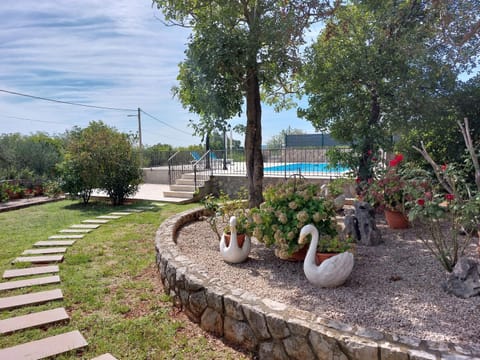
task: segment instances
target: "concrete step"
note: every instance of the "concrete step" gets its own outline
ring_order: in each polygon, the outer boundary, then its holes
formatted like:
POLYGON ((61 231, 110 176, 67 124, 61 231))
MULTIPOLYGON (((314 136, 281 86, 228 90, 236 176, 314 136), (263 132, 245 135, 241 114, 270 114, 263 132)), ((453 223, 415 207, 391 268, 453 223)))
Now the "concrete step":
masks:
POLYGON ((166 191, 165 193, 164 191, 164 196, 168 198, 168 197, 175 198, 191 199, 193 196, 193 192, 177 191, 166 191))
POLYGON ((25 329, 30 328, 42 326, 58 322, 64 321, 68 321, 69 317, 64 308, 58 308, 49 310, 33 313, 26 315, 9 318, 0 321, 0 334, 6 334, 25 329))
MULTIPOLYGON (((181 177, 181 178, 185 179, 189 179, 193 180, 195 178, 195 174, 193 173, 183 173, 181 177)), ((197 176, 198 178, 198 175, 197 176)))
POLYGON ((84 337, 83 337, 79 331, 73 331, 66 333, 49 337, 0 350, 0 359, 23 359, 27 360, 41 359, 49 357, 87 346, 88 344, 84 337))
POLYGON ((5 282, 0 282, 0 291, 16 289, 20 288, 33 286, 38 285, 44 285, 56 283, 60 283, 60 278, 57 274, 52 276, 41 277, 22 280, 13 281, 5 282))
POLYGON ((179 191, 194 192, 195 190, 195 186, 191 185, 171 185, 170 187, 170 191, 179 191))
POLYGON ((77 241, 75 240, 53 240, 49 241, 39 241, 35 243, 34 242, 34 246, 39 247, 58 246, 71 246, 77 241))
POLYGON ((71 227, 69 228, 75 230, 82 229, 86 229, 91 231, 92 230, 97 229, 102 225, 98 224, 77 224, 69 226, 71 227))
POLYGON ((67 239, 81 239, 86 235, 54 235, 47 238, 50 240, 67 239))
MULTIPOLYGON (((41 304, 50 301, 63 299, 63 295, 61 289, 54 289, 54 290, 31 293, 22 295, 18 295, 9 297, 4 297, 0 298, 0 310, 3 310, 15 308, 23 306, 41 304)), ((0 359, 2 359, 1 355, 0 359)))
POLYGON ((4 280, 5 279, 9 279, 10 278, 27 276, 44 274, 51 273, 58 273, 60 268, 56 265, 52 265, 50 266, 43 266, 27 268, 7 270, 6 269, 3 275, 4 280))
POLYGON ((129 212, 124 211, 122 212, 111 212, 110 215, 113 215, 124 216, 132 214, 133 213, 129 212))
MULTIPOLYGON (((186 179, 180 178, 175 181, 175 185, 187 185, 194 186, 195 184, 194 180, 192 179, 186 179)), ((200 186, 203 186, 203 183, 200 184, 199 182, 196 183, 200 186)))
POLYGON ((90 360, 117 360, 114 356, 109 353, 107 353, 102 355, 101 355, 90 360))
POLYGON ((36 256, 18 257, 11 262, 13 263, 45 263, 58 262, 62 262, 64 258, 63 255, 46 255, 42 256, 36 256))
POLYGON ((97 216, 97 219, 105 219, 110 220, 119 219, 122 217, 118 215, 117 216, 113 215, 103 215, 101 216, 97 216))
POLYGON ((82 223, 85 224, 105 224, 109 222, 111 220, 101 219, 90 219, 86 220, 83 220, 82 223))
POLYGON ((59 231, 59 233, 69 234, 82 233, 88 233, 92 231, 92 229, 84 229, 78 228, 74 228, 72 229, 64 229, 59 231))
POLYGON ((21 255, 35 255, 50 254, 54 254, 65 253, 67 249, 66 247, 46 247, 48 248, 33 249, 29 249, 24 251, 21 255))

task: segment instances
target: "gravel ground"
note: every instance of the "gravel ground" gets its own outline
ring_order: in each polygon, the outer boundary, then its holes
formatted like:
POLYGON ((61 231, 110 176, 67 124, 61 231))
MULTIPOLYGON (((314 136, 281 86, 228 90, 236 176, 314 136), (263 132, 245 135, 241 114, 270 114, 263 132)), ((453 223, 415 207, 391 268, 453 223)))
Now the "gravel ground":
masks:
MULTIPOLYGON (((241 264, 229 264, 224 262, 219 254, 218 240, 205 220, 186 225, 180 230, 177 242, 183 253, 204 267, 213 278, 219 276, 240 288, 254 293, 259 296, 276 300, 319 315, 353 325, 357 325, 395 334, 410 336, 438 342, 448 341, 460 345, 475 345, 480 343, 480 331, 478 325, 480 318, 480 296, 468 299, 461 299, 445 293, 440 285, 445 281, 447 274, 416 236, 414 229, 400 230, 388 229, 382 217, 378 216, 377 222, 385 243, 376 247, 357 246, 355 252, 355 265, 351 276, 343 286, 333 289, 317 289, 309 284, 303 273, 303 263, 296 263, 280 260, 274 256, 273 251, 253 240, 252 249, 248 260, 241 264)), ((468 252, 468 256, 478 256, 473 245, 468 252)))

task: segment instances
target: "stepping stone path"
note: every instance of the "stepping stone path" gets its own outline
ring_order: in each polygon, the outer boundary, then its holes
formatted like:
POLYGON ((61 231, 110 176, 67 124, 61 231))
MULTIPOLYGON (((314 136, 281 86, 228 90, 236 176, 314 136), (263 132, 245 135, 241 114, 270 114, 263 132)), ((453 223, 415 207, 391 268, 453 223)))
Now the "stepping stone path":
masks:
POLYGON ((0 359, 40 359, 56 355, 89 345, 79 331, 70 332, 38 340, 4 349, 0 350, 0 359))
POLYGON ((109 220, 95 219, 88 219, 90 220, 86 220, 82 221, 82 223, 87 224, 105 224, 109 222, 109 220))
POLYGON ((3 278, 6 279, 17 277, 21 277, 25 276, 36 275, 51 273, 55 273, 59 272, 59 267, 55 265, 51 266, 48 266, 28 268, 19 269, 5 270, 4 275, 3 273, 3 278))
POLYGON ((33 255, 46 254, 65 253, 66 251, 66 247, 49 247, 51 248, 33 249, 26 250, 21 254, 24 255, 33 255))
POLYGON ((57 274, 52 276, 42 277, 28 279, 24 280, 20 280, 0 283, 0 291, 7 290, 15 289, 32 286, 39 285, 43 285, 56 283, 60 283, 60 278, 57 274))
MULTIPOLYGON (((77 240, 82 239, 85 235, 101 225, 130 214, 152 209, 155 207, 142 207, 137 209, 129 209, 123 212, 113 212, 108 215, 99 216, 95 219, 85 220, 80 224, 72 225, 69 229, 59 230, 60 235, 53 235, 48 237, 48 241, 38 241, 33 245, 39 248, 25 250, 22 255, 43 255, 35 256, 16 257, 11 263, 38 263, 61 262, 64 257, 60 253, 66 253, 66 246, 73 246, 77 240)), ((27 360, 42 359, 85 347, 88 343, 78 330, 61 334, 6 348, 0 350, 0 360, 21 359, 27 360)), ((6 334, 34 327, 45 326, 56 323, 69 321, 69 316, 62 306, 61 308, 36 312, 25 315, 11 317, 0 321, 0 334, 6 334)), ((0 298, 0 311, 13 309, 25 306, 30 306, 63 299, 63 295, 60 289, 46 291, 32 292, 25 294, 0 298)), ((5 291, 34 286, 60 283, 60 277, 55 275, 0 282, 0 291, 5 291)), ((3 279, 11 279, 23 277, 59 273, 59 268, 56 264, 46 266, 36 266, 27 268, 4 270, 3 279)), ((118 360, 109 353, 95 357, 91 360, 118 360)))
POLYGON ((5 334, 25 329, 41 326, 48 324, 64 321, 68 321, 70 319, 64 308, 55 308, 57 309, 43 311, 21 316, 19 316, 3 320, 0 320, 0 334, 5 334))
POLYGON ((60 239, 81 239, 86 235, 52 235, 54 236, 50 236, 47 238, 51 240, 60 239))
POLYGON ((39 241, 34 244, 34 246, 40 247, 45 246, 69 246, 73 245, 76 241, 77 240, 54 240, 50 241, 39 241))
POLYGON ((89 229, 91 230, 96 229, 100 227, 100 225, 90 224, 78 224, 70 226, 71 229, 89 229))
POLYGON ((61 289, 53 289, 55 290, 46 291, 31 293, 26 294, 0 298, 0 310, 4 310, 9 309, 20 307, 28 305, 32 305, 44 303, 50 301, 63 299, 63 295, 61 289))
POLYGON ((46 255, 44 256, 37 256, 23 257, 19 257, 12 261, 12 263, 45 263, 58 262, 62 262, 64 257, 63 255, 46 255))
POLYGON ((89 229, 75 228, 71 228, 73 229, 68 229, 60 230, 59 233, 88 233, 92 231, 92 229, 88 228, 89 229))

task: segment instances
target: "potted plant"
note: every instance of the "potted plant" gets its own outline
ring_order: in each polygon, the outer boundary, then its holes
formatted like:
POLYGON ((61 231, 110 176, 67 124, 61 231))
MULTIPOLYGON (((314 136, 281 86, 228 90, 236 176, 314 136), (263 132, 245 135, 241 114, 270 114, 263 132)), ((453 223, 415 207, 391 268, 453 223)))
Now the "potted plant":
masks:
MULTIPOLYGON (((251 237, 252 233, 252 224, 250 219, 248 215, 248 209, 237 209, 231 216, 236 216, 236 224, 235 228, 237 233, 237 238, 238 245, 241 249, 246 237, 251 237)), ((229 246, 230 242, 231 231, 229 223, 224 228, 223 232, 224 234, 225 242, 226 246, 229 246)))
POLYGON ((383 210, 389 227, 395 229, 406 228, 409 226, 408 217, 408 205, 412 200, 416 198, 418 193, 425 192, 428 187, 428 182, 424 181, 423 174, 421 176, 415 171, 402 166, 403 158, 403 154, 397 154, 389 163, 388 167, 385 170, 376 180, 372 180, 367 186, 363 196, 364 200, 368 202, 373 206, 383 210))
POLYGON ((336 225, 334 208, 332 202, 321 196, 321 190, 318 185, 296 180, 270 186, 264 192, 265 202, 258 208, 251 209, 251 215, 253 222, 253 236, 268 247, 275 246, 275 254, 282 259, 301 260, 301 252, 298 259, 290 257, 304 246, 298 244, 298 238, 302 227, 307 224, 313 224, 319 231, 323 235, 336 236, 338 233, 336 225))

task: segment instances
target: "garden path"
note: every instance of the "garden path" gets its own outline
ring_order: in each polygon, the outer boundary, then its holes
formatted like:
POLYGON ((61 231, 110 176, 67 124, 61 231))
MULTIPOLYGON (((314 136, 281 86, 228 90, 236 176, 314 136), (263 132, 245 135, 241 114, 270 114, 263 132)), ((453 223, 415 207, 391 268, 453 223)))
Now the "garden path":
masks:
MULTIPOLYGON (((85 234, 112 220, 118 219, 131 213, 151 209, 150 207, 139 207, 128 211, 116 212, 101 216, 95 219, 85 220, 80 224, 73 225, 68 229, 60 230, 60 235, 53 235, 48 237, 48 241, 38 241, 33 245, 38 248, 25 250, 22 255, 41 255, 35 256, 18 257, 11 263, 24 262, 32 265, 57 263, 63 261, 63 255, 44 255, 55 253, 65 253, 68 246, 73 246, 77 240, 82 239, 85 234)), ((0 350, 0 359, 39 359, 86 347, 88 343, 79 331, 75 330, 58 335, 52 336, 6 348, 0 350)), ((0 282, 0 291, 4 292, 10 290, 54 283, 60 283, 60 275, 54 275, 34 277, 40 275, 58 273, 60 268, 56 265, 44 265, 26 268, 6 270, 3 275, 4 282, 0 282), (23 278, 29 277, 25 279, 7 281, 10 279, 23 278)), ((26 315, 14 316, 0 321, 0 334, 4 335, 12 332, 19 331, 34 327, 45 326, 69 321, 69 317, 63 306, 50 310, 30 313, 26 315)), ((56 289, 47 291, 31 292, 21 295, 0 297, 0 311, 38 304, 53 301, 63 300, 63 295, 61 289, 56 289)), ((116 360, 111 354, 106 353, 91 360, 116 360)))

